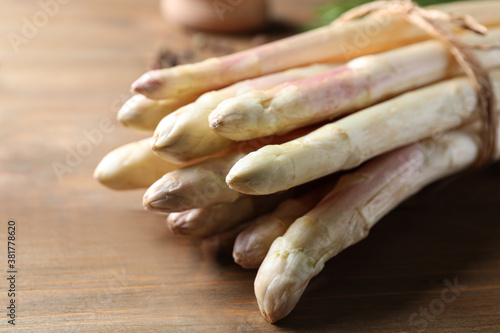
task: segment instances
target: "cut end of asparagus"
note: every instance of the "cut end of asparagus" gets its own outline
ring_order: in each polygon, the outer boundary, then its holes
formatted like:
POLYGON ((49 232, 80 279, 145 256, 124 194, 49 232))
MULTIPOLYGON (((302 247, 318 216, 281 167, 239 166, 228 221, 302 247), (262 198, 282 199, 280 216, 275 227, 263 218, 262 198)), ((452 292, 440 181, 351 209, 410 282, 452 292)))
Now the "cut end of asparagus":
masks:
POLYGON ((145 95, 151 98, 155 98, 155 93, 163 87, 164 83, 159 74, 159 71, 155 70, 156 71, 150 71, 144 74, 132 84, 131 91, 137 93, 145 95))
POLYGON ((214 111, 210 115, 209 119, 210 127, 219 134, 229 139, 236 141, 244 141, 273 134, 273 114, 266 111, 273 96, 263 91, 253 91, 242 95, 228 99, 220 103, 214 111))

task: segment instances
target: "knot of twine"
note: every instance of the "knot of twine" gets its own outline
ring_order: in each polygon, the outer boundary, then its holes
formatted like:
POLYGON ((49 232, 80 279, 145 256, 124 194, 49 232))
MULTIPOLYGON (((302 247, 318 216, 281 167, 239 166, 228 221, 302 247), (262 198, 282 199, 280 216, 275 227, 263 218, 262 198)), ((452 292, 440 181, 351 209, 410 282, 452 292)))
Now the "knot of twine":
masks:
POLYGON ((497 131, 496 101, 493 84, 488 71, 480 62, 472 50, 488 50, 500 48, 498 45, 478 45, 463 42, 456 38, 452 30, 444 24, 451 24, 480 35, 485 35, 488 29, 471 16, 451 13, 433 9, 424 9, 411 0, 380 0, 359 6, 343 14, 333 22, 334 25, 341 24, 371 14, 381 13, 383 11, 395 15, 399 15, 410 23, 422 29, 435 38, 445 43, 454 57, 471 81, 476 91, 479 112, 482 128, 480 132, 481 146, 476 162, 476 167, 485 167, 494 161, 496 153, 497 131))

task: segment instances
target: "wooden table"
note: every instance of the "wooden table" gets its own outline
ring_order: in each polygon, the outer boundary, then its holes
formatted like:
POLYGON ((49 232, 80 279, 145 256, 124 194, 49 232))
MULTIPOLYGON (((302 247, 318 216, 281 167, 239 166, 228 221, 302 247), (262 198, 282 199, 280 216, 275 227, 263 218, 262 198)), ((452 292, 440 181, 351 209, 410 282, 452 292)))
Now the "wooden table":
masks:
MULTIPOLYGON (((1 0, 0 5, 1 56, 0 79, 0 170, 1 302, 0 331, 53 332, 415 332, 426 326, 426 332, 500 332, 500 166, 432 186, 383 219, 367 239, 331 260, 324 271, 313 280, 295 310, 277 325, 267 324, 260 315, 253 294, 254 271, 247 271, 236 266, 228 255, 219 251, 216 240, 196 241, 171 236, 167 231, 162 217, 145 212, 141 206, 142 191, 114 192, 100 186, 92 179, 92 170, 106 152, 122 144, 143 137, 121 128, 115 121, 115 113, 128 94, 129 84, 144 71, 158 43, 168 37, 177 40, 157 12, 157 1, 107 0, 68 1, 44 21, 38 1, 1 0), (8 300, 7 231, 9 219, 16 222, 16 327, 7 323, 8 300), (7 39, 14 33, 22 36, 22 26, 34 19, 40 27, 19 44, 17 55, 7 39), (454 281, 465 286, 455 294, 441 292, 454 281), (58 176, 53 166, 67 164, 67 157, 72 165, 58 176), (71 161, 70 151, 83 150, 86 156, 71 161), (93 142, 89 144, 88 133, 94 133, 93 142), (109 120, 112 128, 99 126, 109 120)), ((301 8, 280 3, 289 10, 303 13, 301 8)))

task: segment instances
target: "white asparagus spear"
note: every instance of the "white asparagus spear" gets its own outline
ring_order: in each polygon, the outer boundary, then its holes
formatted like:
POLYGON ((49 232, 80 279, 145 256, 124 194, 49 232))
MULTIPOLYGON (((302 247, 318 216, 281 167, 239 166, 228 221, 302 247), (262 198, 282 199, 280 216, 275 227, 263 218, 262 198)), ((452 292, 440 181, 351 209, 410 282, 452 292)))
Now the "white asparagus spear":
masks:
MULTIPOLYGON (((439 41, 428 41, 377 54, 354 59, 345 65, 313 77, 282 84, 268 90, 257 90, 225 100, 211 113, 209 119, 211 128, 221 135, 231 140, 242 141, 275 134, 282 135, 298 128, 329 119, 338 117, 410 90, 460 74, 462 71, 451 55, 447 46, 439 41)), ((483 45, 500 44, 500 28, 489 30, 487 37, 470 33, 463 36, 461 40, 467 43, 483 45)), ((475 51, 476 56, 485 68, 500 67, 500 48, 487 51, 475 51)))
MULTIPOLYGON (((147 72, 132 84, 132 90, 153 99, 180 98, 187 95, 198 94, 223 87, 242 80, 326 60, 335 61, 346 61, 362 55, 375 53, 420 40, 429 39, 426 33, 397 16, 380 15, 361 19, 338 26, 330 25, 248 50, 219 58, 214 58, 198 63, 147 72)), ((496 1, 475 1, 473 2, 461 2, 435 6, 434 8, 472 16, 485 25, 500 24, 500 19, 497 14, 500 10, 500 3, 496 1)))
MULTIPOLYGON (((479 146, 479 139, 475 132, 463 130, 444 134, 439 140, 425 139, 422 145, 414 144, 379 157, 369 162, 357 170, 342 177, 334 190, 312 210, 292 224, 283 237, 277 238, 273 243, 257 274, 254 287, 260 310, 267 321, 274 322, 286 316, 295 306, 311 278, 315 276, 323 269, 325 262, 346 248, 358 242, 367 236, 370 229, 386 214, 407 198, 434 181, 463 170, 472 164, 477 157, 479 146)), ((497 148, 497 159, 500 153, 497 148)))
POLYGON ((167 218, 167 225, 174 234, 198 237, 208 237, 222 233, 265 213, 273 209, 282 201, 293 195, 295 191, 286 191, 267 196, 242 196, 234 202, 214 205, 203 208, 199 208, 177 213, 170 213, 167 218))
POLYGON ((322 185, 316 184, 304 194, 296 198, 289 199, 284 201, 272 212, 258 218, 239 234, 234 243, 233 254, 233 258, 236 263, 245 268, 250 269, 259 267, 266 255, 273 241, 278 237, 283 235, 291 224, 298 218, 305 214, 314 207, 333 186, 337 178, 325 180, 322 185))
POLYGON ((150 138, 127 144, 116 149, 107 154, 101 161, 95 170, 94 174, 94 178, 104 185, 113 189, 122 190, 145 188, 149 187, 159 178, 166 173, 174 170, 180 167, 162 159, 153 153, 150 147, 150 138))
POLYGON ((169 172, 153 184, 146 192, 143 199, 143 206, 152 211, 169 212, 182 212, 190 209, 201 208, 222 203, 230 203, 235 201, 240 198, 242 194, 229 188, 225 182, 225 178, 233 165, 246 154, 242 152, 236 152, 217 158, 209 159, 197 164, 169 172))
POLYGON ((227 98, 233 97, 254 89, 266 89, 282 83, 315 75, 326 71, 337 65, 327 64, 325 65, 315 65, 291 70, 237 83, 221 90, 206 93, 194 102, 183 107, 164 118, 159 124, 155 131, 153 143, 153 148, 155 152, 166 159, 176 162, 184 162, 191 161, 218 153, 235 145, 235 143, 213 132, 208 125, 208 117, 218 104, 227 98))
POLYGON ((230 170, 236 162, 249 152, 271 143, 283 143, 311 132, 313 128, 309 127, 300 129, 284 136, 265 138, 244 142, 239 144, 231 150, 189 166, 175 170, 166 174, 149 188, 145 194, 143 200, 144 207, 152 211, 169 212, 176 212, 205 207, 223 203, 230 203, 240 198, 241 193, 228 187, 225 180, 230 170))
POLYGON ((117 114, 117 118, 124 126, 142 132, 153 132, 159 123, 164 117, 185 105, 191 103, 195 99, 181 99, 153 100, 139 94, 130 98, 122 107, 117 114))
MULTIPOLYGON (((226 181, 231 188, 247 194, 267 194, 290 188, 338 171, 352 169, 367 160, 383 153, 430 136, 434 133, 446 131, 458 127, 477 115, 476 109, 477 103, 476 92, 468 79, 462 77, 445 81, 417 90, 402 95, 353 114, 323 127, 305 136, 281 145, 269 145, 249 154, 237 162, 228 174, 226 181)), ((500 70, 490 72, 495 88, 495 95, 500 99, 500 70)))

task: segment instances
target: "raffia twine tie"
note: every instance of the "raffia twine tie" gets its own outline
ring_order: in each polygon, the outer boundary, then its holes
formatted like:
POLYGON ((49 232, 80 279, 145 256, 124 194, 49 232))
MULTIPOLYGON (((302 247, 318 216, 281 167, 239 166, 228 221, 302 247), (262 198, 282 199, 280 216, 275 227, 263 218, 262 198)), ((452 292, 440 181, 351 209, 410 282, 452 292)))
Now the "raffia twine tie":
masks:
POLYGON ((410 23, 422 29, 435 38, 446 44, 452 54, 471 81, 476 91, 480 119, 482 127, 480 132, 481 146, 475 165, 478 168, 484 167, 495 161, 497 137, 497 103, 491 78, 488 71, 479 61, 473 52, 475 50, 484 50, 499 49, 500 45, 480 45, 465 43, 456 38, 455 34, 444 24, 450 24, 480 35, 485 35, 488 29, 471 16, 455 14, 433 9, 425 9, 410 0, 387 0, 383 1, 375 1, 357 7, 345 13, 331 23, 336 26, 370 14, 375 14, 384 12, 400 16, 410 23))

